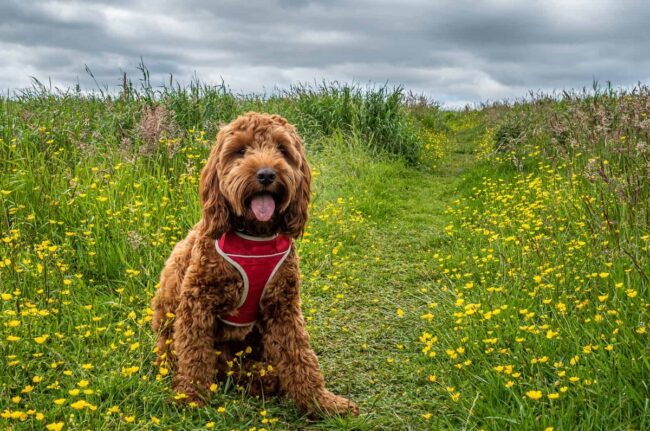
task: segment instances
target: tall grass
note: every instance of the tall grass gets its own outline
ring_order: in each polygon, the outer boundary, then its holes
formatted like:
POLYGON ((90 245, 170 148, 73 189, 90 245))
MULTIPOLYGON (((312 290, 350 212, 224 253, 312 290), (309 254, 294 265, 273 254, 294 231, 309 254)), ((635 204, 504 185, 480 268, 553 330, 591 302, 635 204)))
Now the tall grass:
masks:
POLYGON ((83 93, 77 90, 50 90, 36 80, 33 87, 12 98, 0 97, 5 123, 2 132, 7 140, 12 135, 17 114, 28 124, 60 126, 66 124, 67 141, 90 141, 89 137, 83 135, 85 130, 93 129, 101 145, 119 146, 128 141, 137 145, 142 141, 141 126, 143 122, 156 122, 167 127, 165 138, 176 139, 188 130, 203 130, 208 137, 213 137, 221 125, 229 122, 239 115, 252 110, 280 114, 296 125, 310 147, 321 138, 340 132, 349 136, 357 136, 371 153, 377 155, 383 154, 400 157, 412 165, 419 163, 424 147, 417 133, 429 126, 410 114, 402 88, 377 87, 327 82, 295 85, 286 90, 279 90, 269 95, 235 94, 224 85, 209 85, 196 79, 183 87, 170 77, 169 82, 156 86, 152 85, 146 66, 141 65, 142 76, 139 85, 135 85, 125 74, 119 94, 102 89, 92 93, 83 93))
POLYGON ((601 89, 595 84, 592 92, 565 92, 559 97, 540 96, 529 102, 516 104, 509 110, 500 116, 495 128, 495 148, 519 165, 540 156, 558 166, 566 177, 575 179, 593 199, 575 203, 590 215, 588 219, 595 231, 604 227, 616 237, 622 229, 640 232, 650 224, 650 87, 640 85, 630 90, 616 91, 610 88, 601 89))

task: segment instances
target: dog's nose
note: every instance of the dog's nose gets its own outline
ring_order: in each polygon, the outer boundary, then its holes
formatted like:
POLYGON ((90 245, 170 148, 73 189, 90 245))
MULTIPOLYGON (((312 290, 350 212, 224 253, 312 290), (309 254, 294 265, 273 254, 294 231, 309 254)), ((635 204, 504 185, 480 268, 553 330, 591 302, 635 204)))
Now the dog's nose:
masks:
POLYGON ((275 179, 276 177, 276 173, 273 169, 269 168, 264 168, 259 170, 258 170, 256 175, 257 177, 258 182, 264 185, 268 185, 272 183, 275 179))

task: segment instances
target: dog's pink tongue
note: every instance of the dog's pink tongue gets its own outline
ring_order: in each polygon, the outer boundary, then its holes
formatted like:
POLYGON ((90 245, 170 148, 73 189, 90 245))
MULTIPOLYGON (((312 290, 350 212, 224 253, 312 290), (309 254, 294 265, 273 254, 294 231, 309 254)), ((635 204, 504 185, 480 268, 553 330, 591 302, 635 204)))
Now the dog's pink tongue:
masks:
POLYGON ((275 208, 275 202, 272 196, 268 194, 264 194, 253 197, 251 201, 251 208, 254 214, 258 221, 268 221, 272 216, 274 212, 275 208))

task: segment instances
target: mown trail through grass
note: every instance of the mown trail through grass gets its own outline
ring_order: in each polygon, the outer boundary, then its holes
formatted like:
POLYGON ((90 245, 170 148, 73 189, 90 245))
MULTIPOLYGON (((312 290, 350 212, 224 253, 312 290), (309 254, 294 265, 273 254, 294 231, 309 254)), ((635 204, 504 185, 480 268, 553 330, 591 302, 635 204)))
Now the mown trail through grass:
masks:
POLYGON ((441 396, 439 387, 433 387, 427 379, 431 369, 416 343, 421 322, 420 315, 427 313, 428 304, 422 293, 430 294, 435 288, 431 273, 431 259, 444 237, 444 227, 452 221, 446 211, 450 204, 457 199, 463 176, 474 164, 475 134, 465 133, 453 138, 454 148, 438 168, 432 171, 407 169, 393 165, 376 165, 353 181, 358 188, 366 192, 358 205, 371 215, 371 223, 361 225, 354 238, 344 246, 349 247, 352 255, 343 269, 359 275, 352 288, 339 296, 331 306, 331 295, 312 297, 312 291, 306 290, 306 308, 308 316, 310 307, 324 315, 310 329, 327 375, 337 391, 347 393, 362 404, 364 415, 358 420, 326 422, 312 425, 316 427, 340 426, 364 429, 427 429, 442 420, 446 421, 442 414, 438 421, 432 415, 444 413, 446 399, 441 396))

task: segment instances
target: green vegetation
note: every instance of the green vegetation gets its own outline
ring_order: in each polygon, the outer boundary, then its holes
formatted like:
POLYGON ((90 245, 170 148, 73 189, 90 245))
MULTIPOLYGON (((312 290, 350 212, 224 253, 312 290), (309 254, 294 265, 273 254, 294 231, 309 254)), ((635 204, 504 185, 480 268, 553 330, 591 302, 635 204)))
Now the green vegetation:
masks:
POLYGON ((197 82, 186 88, 152 88, 145 75, 142 87, 136 90, 127 82, 120 95, 51 94, 38 88, 11 99, 0 99, 0 329, 0 424, 7 429, 346 429, 650 429, 648 321, 650 264, 649 189, 650 95, 644 87, 629 93, 603 91, 460 112, 445 112, 432 105, 407 99, 400 89, 363 89, 344 85, 304 87, 266 97, 233 95, 223 87, 209 87, 197 82), (249 110, 280 113, 296 124, 305 141, 314 173, 315 191, 308 228, 299 244, 303 276, 303 312, 330 389, 358 401, 363 414, 357 418, 305 419, 287 399, 252 399, 232 384, 216 386, 211 404, 201 409, 174 405, 169 374, 153 365, 149 304, 163 263, 173 246, 198 219, 197 180, 218 126, 249 110))

